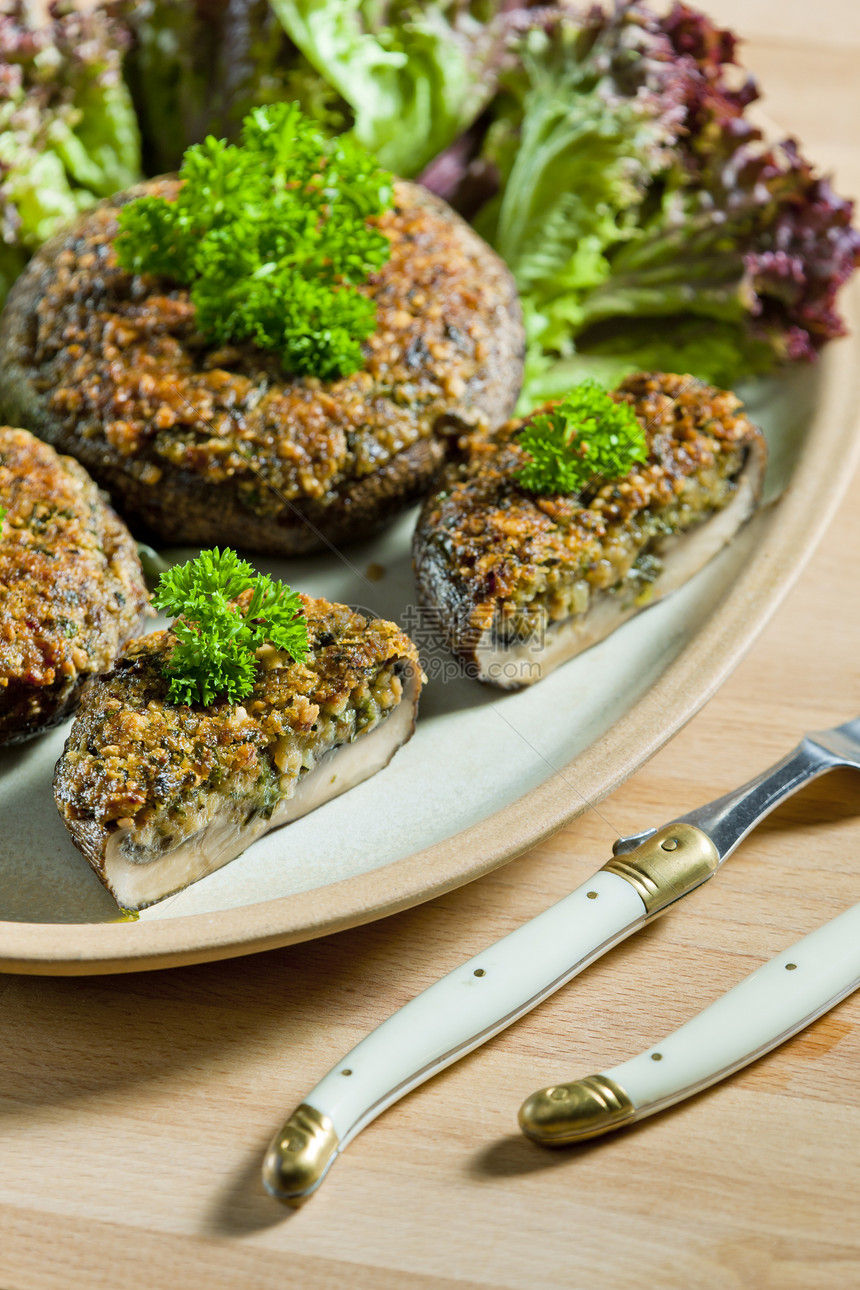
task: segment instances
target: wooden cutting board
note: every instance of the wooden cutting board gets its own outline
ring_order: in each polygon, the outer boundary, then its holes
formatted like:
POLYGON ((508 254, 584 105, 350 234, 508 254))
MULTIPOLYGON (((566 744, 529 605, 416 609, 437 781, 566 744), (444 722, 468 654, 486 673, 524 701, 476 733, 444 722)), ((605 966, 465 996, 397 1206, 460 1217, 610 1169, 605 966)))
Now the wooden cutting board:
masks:
MULTIPOLYGON (((425 985, 570 890, 607 857, 613 837, 689 809, 765 767, 808 730, 860 713, 860 483, 857 479, 810 567, 752 652, 706 710, 624 787, 547 844, 473 885, 386 921, 310 944, 225 963, 132 976, 71 979, 0 977, 0 1287, 4 1290, 173 1290, 178 1287, 464 1290, 468 1287, 771 1290, 853 1290, 860 1282, 860 995, 850 998, 801 1036, 723 1085, 612 1140, 552 1154, 527 1143, 515 1130, 518 1103, 536 1087, 609 1067, 669 1032, 768 957, 860 898, 860 776, 837 772, 786 805, 749 840, 715 882, 605 959, 535 1013, 392 1109, 355 1141, 312 1202, 294 1215, 264 1197, 259 1182, 260 1153, 282 1117, 352 1043, 425 985)), ((836 172, 840 191, 860 194, 860 9, 855 0, 713 0, 711 11, 751 37, 744 56, 768 88, 767 113, 801 137, 810 156, 836 172)))

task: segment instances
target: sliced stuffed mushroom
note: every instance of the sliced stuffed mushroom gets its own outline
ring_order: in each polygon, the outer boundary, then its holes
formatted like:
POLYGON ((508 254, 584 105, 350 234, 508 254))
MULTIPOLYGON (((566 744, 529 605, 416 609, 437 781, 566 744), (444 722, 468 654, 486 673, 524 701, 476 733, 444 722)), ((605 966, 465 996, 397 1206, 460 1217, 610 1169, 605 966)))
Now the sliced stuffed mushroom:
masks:
POLYGON ((382 769, 413 732, 422 675, 414 644, 393 623, 368 618, 344 606, 302 596, 308 631, 308 654, 300 663, 268 644, 257 650, 257 678, 250 693, 240 702, 176 704, 169 700, 165 666, 177 642, 171 629, 133 641, 112 670, 86 695, 56 770, 54 797, 75 843, 122 908, 141 910, 221 867, 270 830, 297 819, 382 769))
POLYGON ((450 466, 422 511, 415 534, 413 556, 419 594, 451 648, 478 679, 509 690, 532 684, 558 665, 602 639, 636 613, 683 584, 729 541, 757 507, 766 463, 766 444, 760 431, 745 418, 737 397, 685 376, 658 373, 630 376, 610 397, 631 406, 642 429, 647 457, 618 479, 603 479, 577 493, 535 494, 521 483, 525 454, 519 438, 529 420, 510 422, 493 436, 465 439, 463 461, 450 466))

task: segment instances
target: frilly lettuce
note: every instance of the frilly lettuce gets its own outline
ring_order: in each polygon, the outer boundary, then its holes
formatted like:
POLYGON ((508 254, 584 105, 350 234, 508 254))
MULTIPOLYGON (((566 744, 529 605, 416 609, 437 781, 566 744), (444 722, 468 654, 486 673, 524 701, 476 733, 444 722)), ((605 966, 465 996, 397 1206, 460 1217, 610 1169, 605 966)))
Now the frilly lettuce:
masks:
MULTIPOLYGON (((528 341, 523 411, 588 376, 611 383, 637 367, 683 369, 726 386, 785 360, 813 358, 825 342, 843 331, 836 294, 858 263, 860 236, 851 226, 853 204, 838 198, 789 140, 769 144, 747 116, 758 89, 736 64, 734 37, 683 3, 658 12, 643 0, 617 0, 612 10, 518 0, 112 0, 109 11, 122 13, 137 37, 126 68, 143 131, 149 172, 176 168, 186 147, 210 133, 231 139, 253 105, 292 100, 330 134, 349 130, 394 173, 418 177, 474 222, 512 267, 523 301, 528 341)), ((0 20, 0 217, 0 295, 37 243, 82 206, 137 177, 136 125, 118 72, 124 34, 101 10, 80 14, 55 0, 40 35, 26 24, 26 0, 10 0, 0 20)))
POLYGON ((771 146, 743 114, 758 92, 734 64, 734 38, 697 11, 678 4, 664 17, 634 0, 621 0, 613 12, 540 9, 533 15, 519 43, 517 65, 504 73, 486 125, 462 140, 459 168, 453 148, 436 162, 429 182, 468 213, 511 266, 522 295, 529 345, 521 410, 559 394, 586 375, 611 383, 636 367, 689 371, 723 385, 769 369, 784 359, 812 358, 826 340, 844 331, 835 307, 836 292, 858 263, 860 236, 851 226, 852 204, 837 198, 826 181, 816 176, 791 139, 771 146), (476 174, 483 181, 483 203, 473 202, 476 174))
POLYGON ((56 229, 88 205, 138 180, 140 168, 138 131, 129 96, 121 75, 121 53, 126 38, 124 29, 102 11, 78 12, 69 4, 49 3, 40 19, 34 18, 34 7, 21 0, 13 0, 0 15, 0 251, 0 301, 30 255, 56 229))

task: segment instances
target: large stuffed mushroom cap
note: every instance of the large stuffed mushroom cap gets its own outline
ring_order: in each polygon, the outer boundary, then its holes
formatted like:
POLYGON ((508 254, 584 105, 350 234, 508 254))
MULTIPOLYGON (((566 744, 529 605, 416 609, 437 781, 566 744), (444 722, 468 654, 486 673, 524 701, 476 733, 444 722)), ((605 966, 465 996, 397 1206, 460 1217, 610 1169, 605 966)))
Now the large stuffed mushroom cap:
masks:
POLYGON ((251 551, 288 555, 363 536, 427 490, 453 436, 465 429, 497 426, 510 414, 521 384, 523 344, 520 310, 513 279, 501 260, 445 203, 412 183, 396 183, 394 207, 378 219, 392 246, 389 261, 361 288, 376 301, 377 329, 364 344, 361 369, 332 381, 284 373, 277 356, 250 343, 216 346, 201 336, 187 289, 166 278, 133 275, 118 267, 114 246, 119 207, 142 194, 176 195, 179 181, 162 177, 107 200, 43 248, 14 287, 0 321, 0 410, 81 461, 112 494, 125 515, 166 544, 229 544, 251 551))

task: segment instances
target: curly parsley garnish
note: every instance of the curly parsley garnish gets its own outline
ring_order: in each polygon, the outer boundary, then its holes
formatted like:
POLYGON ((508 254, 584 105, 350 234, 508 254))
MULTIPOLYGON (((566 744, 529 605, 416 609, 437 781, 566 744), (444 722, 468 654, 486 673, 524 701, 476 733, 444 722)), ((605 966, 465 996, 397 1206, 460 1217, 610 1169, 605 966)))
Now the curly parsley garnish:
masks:
POLYGON ((223 694, 230 702, 238 702, 252 692, 257 670, 256 649, 268 642, 297 661, 304 660, 307 650, 307 626, 299 596, 284 584, 258 573, 231 549, 202 551, 196 559, 162 573, 153 596, 153 605, 177 619, 171 628, 178 641, 165 665, 165 674, 170 680, 168 699, 175 704, 210 703, 223 694), (253 594, 237 605, 235 600, 248 590, 253 594))
POLYGON ((532 492, 542 494, 558 494, 579 492, 591 484, 620 477, 628 473, 634 463, 646 461, 647 450, 643 428, 629 404, 615 402, 598 383, 588 380, 578 385, 556 406, 531 418, 519 434, 518 444, 528 453, 529 461, 514 474, 517 482, 532 492))
POLYGON ((393 200, 391 176, 378 168, 373 157, 349 137, 330 139, 293 104, 282 103, 254 109, 244 120, 241 146, 211 137, 187 149, 179 175, 183 182, 175 201, 152 195, 133 200, 120 211, 116 249, 120 265, 134 273, 164 274, 189 287, 201 332, 216 343, 247 340, 278 353, 284 370, 328 379, 354 372, 363 362, 361 342, 376 329, 375 303, 356 289, 390 257, 390 240, 367 221, 389 208, 393 200))
POLYGON ((0 505, 0 534, 2 534, 2 530, 4 521, 7 513, 6 508, 0 505))

